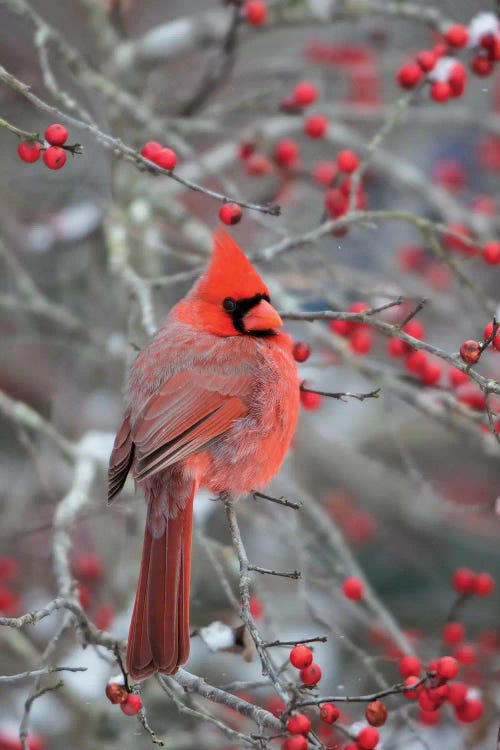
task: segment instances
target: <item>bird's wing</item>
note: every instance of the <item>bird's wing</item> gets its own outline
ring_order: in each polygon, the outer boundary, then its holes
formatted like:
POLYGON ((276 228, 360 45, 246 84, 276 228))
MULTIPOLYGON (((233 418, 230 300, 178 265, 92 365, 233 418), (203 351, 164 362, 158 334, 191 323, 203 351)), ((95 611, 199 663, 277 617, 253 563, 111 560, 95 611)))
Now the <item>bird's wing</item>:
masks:
POLYGON ((175 374, 149 399, 140 415, 134 422, 132 433, 136 460, 134 470, 136 480, 142 480, 195 453, 203 450, 216 438, 228 430, 234 421, 249 413, 244 395, 249 391, 250 375, 205 372, 188 369, 175 374))
POLYGON ((134 458, 134 445, 132 440, 129 419, 126 415, 116 434, 114 444, 109 463, 108 474, 108 502, 111 502, 114 497, 120 492, 124 484, 134 458))

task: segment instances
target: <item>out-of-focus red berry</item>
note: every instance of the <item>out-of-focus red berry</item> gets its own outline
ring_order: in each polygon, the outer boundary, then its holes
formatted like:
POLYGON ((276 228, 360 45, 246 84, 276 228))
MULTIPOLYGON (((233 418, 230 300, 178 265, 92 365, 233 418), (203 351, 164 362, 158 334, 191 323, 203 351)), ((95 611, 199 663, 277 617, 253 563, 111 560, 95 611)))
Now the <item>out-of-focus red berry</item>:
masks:
POLYGON ((358 734, 356 738, 356 744, 359 750, 374 750, 379 742, 379 734, 378 730, 374 727, 364 727, 358 734))
POLYGON ((313 139, 320 139, 326 134, 328 127, 328 121, 325 116, 317 114, 318 115, 313 115, 306 119, 304 126, 304 131, 307 136, 313 139))
POLYGON ((412 89, 419 83, 422 77, 422 70, 420 66, 414 63, 409 63, 400 67, 397 73, 396 79, 399 86, 405 89, 412 89))
POLYGON ((300 401, 303 408, 310 411, 315 411, 321 406, 322 402, 322 397, 320 394, 313 392, 301 390, 300 393, 300 401))
POLYGON ((401 677, 406 678, 411 676, 415 676, 419 677, 421 673, 421 662, 419 658, 415 656, 411 655, 406 655, 401 658, 398 665, 398 669, 401 677))
POLYGON ((336 161, 339 171, 349 174, 353 173, 358 167, 360 162, 359 158, 355 152, 346 149, 339 152, 337 156, 337 161, 336 161))
POLYGON ((342 585, 342 590, 346 598, 354 601, 358 601, 362 599, 364 595, 364 584, 359 578, 355 577, 350 577, 345 579, 342 585))
POLYGON ((442 639, 444 644, 451 645, 457 645, 463 641, 465 634, 465 628, 463 624, 459 622, 451 622, 446 624, 443 628, 442 633, 442 639))
POLYGON ((302 81, 295 86, 293 93, 293 98, 297 106, 304 107, 311 105, 317 100, 318 96, 317 88, 311 83, 307 81, 302 81))
POLYGON ((436 667, 437 676, 441 679, 446 680, 450 680, 455 678, 458 674, 459 666, 456 659, 450 656, 444 656, 438 659, 436 667))
POLYGON ((490 595, 494 590, 495 586, 495 582, 494 578, 488 572, 483 572, 476 575, 474 582, 473 589, 473 593, 478 596, 485 597, 490 595))
POLYGON ((330 186, 332 183, 337 173, 337 169, 335 163, 327 161, 321 161, 313 169, 312 176, 315 181, 321 185, 326 186, 330 186))
POLYGON ((475 581, 475 575, 472 570, 465 568, 458 568, 453 574, 451 582, 452 588, 460 594, 468 594, 473 593, 475 581))
POLYGON ((444 36, 445 40, 450 46, 458 48, 464 47, 467 43, 469 38, 469 33, 467 27, 461 24, 454 24, 445 32, 444 36))
POLYGON ((243 5, 243 16, 249 24, 258 27, 265 24, 267 17, 267 4, 262 0, 246 0, 243 5))
POLYGON ((471 723, 478 720, 482 715, 484 711, 484 705, 482 701, 478 699, 467 699, 464 703, 455 708, 455 714, 458 720, 464 723, 471 723))
POLYGON ((297 143, 291 139, 283 139, 276 144, 274 151, 274 155, 276 160, 280 165, 289 167, 294 165, 297 163, 299 155, 299 148, 297 143))

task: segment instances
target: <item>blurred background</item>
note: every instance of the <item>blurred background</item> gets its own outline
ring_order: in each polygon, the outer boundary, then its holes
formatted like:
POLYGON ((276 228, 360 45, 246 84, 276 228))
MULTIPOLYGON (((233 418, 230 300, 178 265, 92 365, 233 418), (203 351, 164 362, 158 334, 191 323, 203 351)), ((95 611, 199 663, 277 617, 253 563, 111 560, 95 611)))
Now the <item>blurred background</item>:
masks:
MULTIPOLYGON (((424 329, 414 334, 451 355, 467 339, 481 339, 498 306, 499 266, 484 261, 480 247, 499 240, 500 84, 498 68, 482 78, 469 71, 465 93, 443 104, 430 99, 428 84, 409 95, 396 85, 396 72, 421 50, 434 48, 451 22, 468 25, 477 14, 496 11, 490 0, 421 3, 317 0, 268 2, 266 23, 254 26, 238 3, 117 0, 79 0, 74 2, 3 0, 0 4, 0 149, 2 157, 0 200, 0 391, 8 400, 0 405, 0 616, 13 617, 41 607, 62 592, 53 573, 53 515, 73 483, 74 462, 60 445, 7 404, 26 403, 71 444, 86 438, 98 458, 96 475, 69 528, 71 568, 82 606, 97 627, 126 638, 142 544, 144 502, 131 481, 111 508, 105 505, 106 462, 122 412, 122 391, 131 362, 173 304, 185 294, 207 259, 221 203, 125 157, 121 144, 139 152, 147 140, 159 141, 177 152, 177 174, 216 192, 257 204, 280 204, 280 217, 244 208, 242 221, 229 231, 256 263, 280 311, 348 310, 359 301, 372 308, 403 296, 407 301, 380 316, 392 324, 402 322, 422 297, 428 300, 415 318, 424 329), (379 214, 277 253, 278 244, 319 227, 329 217, 324 195, 339 184, 337 154, 346 148, 367 159, 358 208, 379 214), (84 146, 58 171, 19 160, 19 137, 2 122, 29 133, 42 133, 62 112, 70 143, 84 146), (294 87, 307 80, 319 94, 305 110, 293 103, 294 87), (316 113, 328 119, 325 137, 309 138, 303 123, 316 113), (418 216, 471 239, 467 245, 410 220, 418 216), (276 149, 285 140, 299 152, 287 161, 276 149), (401 96, 412 98, 395 114, 401 96)), ((238 515, 250 561, 274 570, 301 570, 301 580, 252 575, 252 611, 266 640, 328 636, 328 642, 315 644, 314 655, 323 670, 320 695, 366 694, 399 680, 400 647, 377 616, 387 607, 402 638, 408 638, 424 663, 464 645, 444 646, 440 633, 457 598, 449 580, 460 566, 498 577, 500 446, 493 434, 500 406, 491 397, 489 422, 481 389, 437 356, 428 358, 435 370, 415 373, 381 333, 371 328, 288 321, 287 330, 313 352, 298 368, 308 386, 325 392, 381 390, 378 400, 305 399, 293 450, 268 493, 304 503, 301 511, 248 497, 238 503, 238 515), (378 606, 346 600, 341 589, 343 579, 362 571, 378 606)), ((82 645, 75 626, 58 636, 48 664, 87 667, 87 672, 63 673, 64 686, 32 702, 29 748, 147 748, 152 737, 105 699, 106 682, 119 671, 106 649, 82 645)), ((498 593, 486 597, 470 596, 454 614, 467 629, 459 676, 485 705, 482 717, 471 725, 458 721, 450 705, 444 707, 435 723, 402 697, 387 699, 391 719, 381 731, 383 748, 494 749, 500 713, 500 611, 498 593)), ((238 567, 221 505, 202 493, 196 503, 191 622, 196 631, 218 620, 235 629, 242 623, 221 580, 228 581, 238 600, 238 567)), ((280 710, 272 686, 263 679, 250 645, 212 653, 203 637, 194 634, 188 670, 217 686, 246 681, 245 698, 272 711, 280 710)), ((208 723, 183 715, 152 679, 143 686, 142 698, 151 727, 172 749, 244 747, 208 723)), ((0 628, 3 675, 38 669, 65 616, 57 611, 34 626, 0 628)), ((19 748, 17 737, 33 678, 3 685, 0 678, 0 748, 19 748)), ((244 734, 257 733, 257 727, 228 708, 204 702, 203 709, 244 734)), ((500 352, 491 346, 476 368, 486 377, 499 380, 500 352)), ((323 746, 341 750, 348 740, 323 726, 323 746)), ((351 703, 343 715, 345 726, 363 719, 364 707, 351 703)), ((455 50, 467 70, 475 51, 455 50)), ((272 655, 285 669, 288 652, 284 647, 272 655)))

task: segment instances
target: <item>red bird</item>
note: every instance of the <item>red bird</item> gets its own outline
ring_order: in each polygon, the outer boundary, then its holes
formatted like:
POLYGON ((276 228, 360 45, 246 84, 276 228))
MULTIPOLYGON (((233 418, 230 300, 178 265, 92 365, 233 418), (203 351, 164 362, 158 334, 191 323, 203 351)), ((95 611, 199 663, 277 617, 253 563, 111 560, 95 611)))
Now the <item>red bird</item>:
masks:
POLYGON ((268 289, 242 251, 225 231, 215 231, 214 250, 208 269, 183 300, 172 309, 161 328, 137 358, 131 370, 126 397, 127 407, 115 440, 109 467, 108 500, 112 500, 120 491, 130 470, 144 493, 148 507, 141 566, 129 634, 126 668, 133 679, 142 680, 157 671, 172 675, 188 660, 190 643, 189 602, 193 500, 198 487, 241 495, 264 487, 278 472, 295 430, 299 403, 298 377, 290 336, 278 330, 283 322, 271 304, 268 289))

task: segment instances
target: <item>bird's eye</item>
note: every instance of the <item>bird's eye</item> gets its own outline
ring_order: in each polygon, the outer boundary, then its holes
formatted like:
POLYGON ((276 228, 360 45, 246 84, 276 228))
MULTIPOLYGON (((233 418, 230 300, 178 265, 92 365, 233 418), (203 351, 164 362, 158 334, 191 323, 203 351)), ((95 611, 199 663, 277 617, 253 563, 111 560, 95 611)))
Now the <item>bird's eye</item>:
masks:
POLYGON ((225 311, 232 312, 236 309, 237 305, 236 301, 232 298, 228 297, 229 298, 225 298, 222 305, 225 311))

